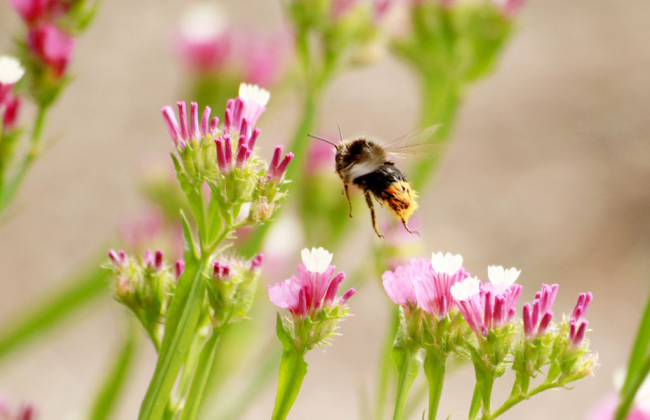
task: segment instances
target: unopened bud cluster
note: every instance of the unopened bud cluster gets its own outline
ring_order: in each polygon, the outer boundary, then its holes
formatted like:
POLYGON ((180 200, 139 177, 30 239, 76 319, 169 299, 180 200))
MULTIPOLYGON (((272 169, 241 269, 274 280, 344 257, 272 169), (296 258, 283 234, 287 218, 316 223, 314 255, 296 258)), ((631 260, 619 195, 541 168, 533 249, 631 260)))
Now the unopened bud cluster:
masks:
POLYGON ((113 287, 115 299, 131 310, 136 316, 157 346, 161 343, 162 335, 162 327, 170 300, 173 295, 177 278, 182 272, 182 266, 180 262, 173 266, 167 265, 164 260, 162 251, 158 250, 154 252, 148 250, 141 256, 130 256, 124 251, 110 250, 108 255, 112 263, 107 268, 111 269, 114 275, 113 287))

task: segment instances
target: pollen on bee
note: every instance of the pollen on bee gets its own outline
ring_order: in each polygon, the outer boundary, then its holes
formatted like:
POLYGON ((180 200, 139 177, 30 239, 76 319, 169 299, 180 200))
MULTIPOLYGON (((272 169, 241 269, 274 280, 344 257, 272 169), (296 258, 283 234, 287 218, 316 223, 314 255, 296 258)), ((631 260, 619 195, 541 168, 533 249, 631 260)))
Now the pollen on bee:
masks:
POLYGON ((413 213, 418 207, 417 199, 418 195, 416 191, 414 191, 406 181, 399 181, 391 184, 386 190, 384 195, 384 201, 391 210, 401 219, 407 221, 413 213))

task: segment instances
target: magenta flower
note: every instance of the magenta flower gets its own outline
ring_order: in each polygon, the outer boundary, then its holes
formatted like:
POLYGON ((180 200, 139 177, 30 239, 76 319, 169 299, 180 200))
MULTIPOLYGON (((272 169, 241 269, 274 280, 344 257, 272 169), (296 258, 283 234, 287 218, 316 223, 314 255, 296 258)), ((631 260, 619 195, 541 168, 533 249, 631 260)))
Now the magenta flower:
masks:
POLYGON ((343 16, 353 7, 360 1, 358 0, 332 0, 332 6, 331 13, 333 18, 336 19, 340 18, 343 16))
MULTIPOLYGON (((335 149, 330 145, 321 141, 311 141, 309 144, 309 148, 307 154, 307 162, 304 168, 305 172, 309 176, 323 172, 329 173, 329 174, 333 173, 334 161, 336 153, 335 149)), ((325 138, 329 138, 327 135, 325 138)))
POLYGON ((355 289, 349 289, 341 298, 336 298, 340 284, 346 276, 341 272, 333 276, 335 267, 330 265, 333 255, 322 248, 303 249, 301 254, 303 263, 297 266, 298 276, 294 276, 283 282, 268 286, 270 300, 278 307, 289 310, 292 315, 300 317, 309 317, 321 309, 343 305, 355 293, 355 289))
POLYGON ((6 97, 12 89, 15 84, 23 77, 25 70, 18 59, 10 56, 2 55, 0 58, 0 106, 5 103, 6 97))
POLYGON ((289 164, 294 157, 293 153, 289 153, 285 155, 284 159, 281 159, 282 151, 284 146, 277 146, 274 152, 270 165, 269 164, 267 179, 276 182, 280 182, 289 164))
POLYGON ((523 315, 524 331, 526 338, 532 338, 544 335, 553 317, 553 313, 551 310, 553 304, 559 287, 557 284, 551 285, 543 284, 541 290, 535 294, 535 298, 532 304, 526 303, 523 308, 523 315))
POLYGON ((382 283, 387 294, 392 301, 399 305, 403 305, 407 309, 411 306, 415 307, 417 304, 417 300, 413 283, 414 261, 418 260, 413 259, 411 264, 397 267, 394 271, 386 271, 382 276, 382 283))
POLYGON ((581 345, 584 339, 586 331, 589 322, 584 318, 588 305, 592 299, 591 291, 587 293, 580 293, 576 304, 569 321, 570 333, 570 339, 573 345, 577 347, 581 345))
POLYGON ((2 397, 0 397, 0 419, 5 420, 35 420, 37 417, 37 410, 33 404, 24 404, 13 414, 7 401, 2 397))
MULTIPOLYGON (((22 102, 21 98, 10 93, 5 96, 4 104, 3 131, 7 132, 13 130, 16 126, 18 121, 18 117, 22 102)), ((2 103, 0 101, 0 107, 2 107, 2 103)))
POLYGON ((51 2, 50 0, 8 0, 11 5, 21 16, 28 24, 34 24, 45 15, 51 2))
POLYGON ((502 327, 511 321, 515 314, 517 301, 521 293, 522 287, 514 283, 520 272, 513 268, 506 270, 502 267, 490 266, 487 271, 491 282, 483 284, 476 278, 470 277, 461 282, 454 284, 451 288, 451 293, 456 301, 463 316, 475 333, 486 336, 490 330, 502 327))
POLYGON ((177 50, 189 67, 200 72, 206 72, 219 69, 225 66, 231 54, 232 46, 231 35, 224 25, 224 19, 219 10, 211 5, 196 5, 185 14, 182 21, 177 40, 177 50))
POLYGON ((42 60, 51 68, 57 77, 61 77, 64 73, 71 58, 74 45, 74 39, 70 36, 52 24, 46 23, 30 30, 28 36, 27 43, 31 52, 42 60))

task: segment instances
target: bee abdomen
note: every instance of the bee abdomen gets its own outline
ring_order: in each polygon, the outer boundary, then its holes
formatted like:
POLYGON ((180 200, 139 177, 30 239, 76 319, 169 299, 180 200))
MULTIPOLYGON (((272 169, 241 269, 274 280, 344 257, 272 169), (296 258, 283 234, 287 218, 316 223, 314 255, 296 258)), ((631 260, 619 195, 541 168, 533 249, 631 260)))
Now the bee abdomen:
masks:
POLYGON ((369 190, 379 200, 383 202, 395 213, 401 218, 408 219, 413 212, 417 209, 417 193, 412 190, 401 171, 390 162, 386 162, 373 172, 357 178, 353 182, 361 188, 369 190))

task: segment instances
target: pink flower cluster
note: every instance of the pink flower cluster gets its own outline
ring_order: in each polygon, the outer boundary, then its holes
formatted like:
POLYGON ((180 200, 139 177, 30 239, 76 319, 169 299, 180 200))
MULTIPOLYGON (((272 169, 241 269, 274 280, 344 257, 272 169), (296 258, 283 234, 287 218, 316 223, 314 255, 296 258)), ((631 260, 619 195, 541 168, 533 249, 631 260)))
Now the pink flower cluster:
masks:
POLYGON ((74 44, 73 37, 60 28, 58 23, 70 10, 71 2, 60 0, 9 0, 14 9, 20 14, 29 29, 27 42, 30 52, 41 60, 51 69, 56 77, 60 77, 64 74, 72 55, 74 44))
POLYGON ((5 420, 33 420, 37 418, 37 412, 35 407, 31 404, 24 404, 13 414, 7 402, 4 398, 0 398, 0 419, 5 420))
POLYGON ((276 306, 287 310, 293 315, 299 317, 309 317, 319 310, 338 305, 342 305, 356 292, 352 287, 339 298, 336 297, 341 283, 345 277, 344 273, 340 272, 334 276, 335 267, 330 265, 333 255, 322 248, 311 248, 302 250, 302 263, 297 266, 298 276, 293 276, 288 280, 268 286, 269 298, 276 306))
POLYGON ((523 315, 524 333, 527 338, 532 338, 544 335, 553 317, 553 313, 551 309, 555 299, 559 286, 556 284, 551 285, 543 284, 541 290, 536 293, 532 306, 530 303, 525 303, 523 309, 523 315))
POLYGON ((410 264, 399 266, 393 271, 386 271, 382 276, 382 282, 386 292, 393 302, 404 306, 405 310, 409 311, 417 306, 429 314, 436 317, 443 317, 457 305, 452 296, 451 289, 455 284, 466 279, 469 275, 462 266, 463 260, 461 256, 457 255, 437 253, 433 255, 431 259, 412 259, 410 264))
MULTIPOLYGON (((199 123, 199 108, 196 102, 191 102, 189 120, 187 115, 186 102, 178 102, 180 125, 176 119, 173 109, 169 106, 163 107, 162 112, 167 129, 176 147, 184 151, 188 144, 196 144, 202 139, 213 140, 216 147, 216 160, 220 171, 225 174, 229 173, 233 168, 243 168, 247 163, 253 151, 257 139, 261 131, 254 126, 265 110, 270 97, 269 92, 255 85, 241 84, 238 98, 228 100, 223 123, 220 127, 218 117, 211 118, 211 108, 206 105, 199 123)), ((278 146, 275 150, 268 172, 268 178, 277 181, 281 180, 289 163, 293 158, 293 154, 289 153, 281 160, 282 146, 278 146)))
POLYGON ((221 72, 231 72, 239 78, 251 83, 268 86, 277 82, 281 73, 285 58, 288 54, 290 49, 289 37, 283 34, 272 36, 261 36, 249 31, 244 31, 239 28, 232 28, 226 27, 224 14, 217 8, 212 5, 200 5, 192 8, 187 12, 182 21, 176 39, 176 48, 178 53, 189 68, 196 72, 203 74, 217 74, 221 72))

